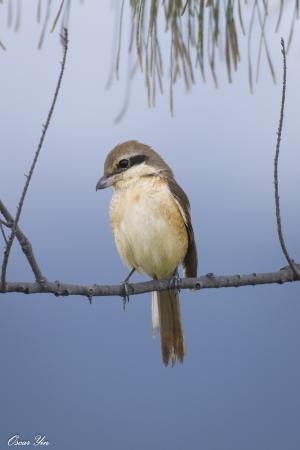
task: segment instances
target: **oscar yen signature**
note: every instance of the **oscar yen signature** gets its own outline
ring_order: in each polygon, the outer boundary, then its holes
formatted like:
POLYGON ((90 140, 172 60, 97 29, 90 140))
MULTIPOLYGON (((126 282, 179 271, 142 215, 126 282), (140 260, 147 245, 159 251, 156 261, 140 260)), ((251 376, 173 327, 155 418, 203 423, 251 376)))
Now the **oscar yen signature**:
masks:
POLYGON ((34 440, 29 440, 21 439, 20 435, 17 434, 10 437, 7 442, 8 446, 32 446, 30 445, 37 446, 46 446, 50 445, 50 443, 47 439, 45 435, 37 435, 32 439, 34 440))

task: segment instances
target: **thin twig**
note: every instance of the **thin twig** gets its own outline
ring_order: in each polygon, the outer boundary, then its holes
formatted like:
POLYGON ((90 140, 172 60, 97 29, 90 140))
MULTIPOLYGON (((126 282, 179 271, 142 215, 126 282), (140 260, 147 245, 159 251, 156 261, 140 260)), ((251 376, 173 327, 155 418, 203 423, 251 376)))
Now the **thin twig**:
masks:
POLYGON ((50 16, 51 0, 48 0, 47 8, 41 33, 38 45, 38 47, 39 51, 42 47, 44 39, 47 26, 48 22, 49 22, 50 16))
POLYGON ((41 0, 38 0, 37 11, 37 23, 40 24, 41 18, 41 0))
MULTIPOLYGON (((251 286, 269 284, 282 284, 296 281, 294 275, 289 266, 288 266, 276 272, 262 273, 254 273, 243 275, 238 274, 225 276, 217 276, 211 273, 197 278, 182 278, 178 280, 180 289, 186 289, 199 290, 206 289, 251 286)), ((73 295, 84 296, 88 298, 103 296, 124 296, 124 284, 110 285, 85 285, 69 284, 57 281, 53 282, 46 281, 43 284, 22 282, 8 282, 4 293, 13 292, 27 294, 48 293, 57 296, 66 296, 73 295)), ((138 283, 128 284, 129 296, 157 291, 169 290, 170 285, 170 279, 154 280, 138 283)))
POLYGON ((6 245, 8 244, 8 240, 5 233, 4 228, 5 225, 6 227, 6 223, 4 221, 0 220, 0 227, 1 233, 6 244, 6 245))
POLYGON ((54 31, 56 26, 59 19, 60 18, 64 3, 65 0, 62 0, 57 13, 53 24, 51 30, 51 34, 54 31))
POLYGON ((115 64, 116 58, 116 54, 118 42, 118 18, 116 13, 114 16, 113 34, 112 45, 111 54, 110 69, 105 87, 106 89, 110 89, 112 85, 114 78, 115 64))
POLYGON ((5 249, 4 254, 1 273, 1 287, 3 291, 5 289, 6 277, 6 273, 10 252, 16 232, 19 220, 26 195, 33 173, 36 164, 51 120, 61 84, 64 72, 65 66, 68 47, 68 32, 66 28, 64 28, 61 38, 63 47, 63 57, 60 71, 53 99, 50 107, 45 125, 43 127, 41 136, 29 173, 27 177, 21 197, 19 202, 15 219, 12 227, 12 231, 5 249))
POLYGON ((184 15, 186 8, 189 2, 189 0, 186 0, 185 4, 184 5, 180 14, 180 15, 184 15))
MULTIPOLYGON (((45 283, 46 278, 41 271, 39 266, 35 258, 33 251, 32 246, 28 238, 24 234, 18 225, 16 228, 16 236, 21 246, 22 250, 26 257, 38 283, 45 283)), ((6 220, 6 224, 4 221, 0 221, 7 227, 12 228, 14 221, 12 216, 2 201, 0 199, 0 212, 6 220)), ((8 243, 8 239, 6 242, 8 243)))
POLYGON ((1 224, 6 227, 9 228, 11 228, 12 224, 13 223, 9 223, 5 221, 2 219, 0 219, 0 224, 1 224))
POLYGON ((119 77, 119 73, 120 57, 121 48, 122 36, 123 15, 124 13, 124 4, 125 0, 122 0, 122 2, 120 16, 119 30, 118 47, 117 53, 116 66, 115 70, 116 72, 116 78, 118 81, 119 77))
POLYGON ((22 12, 21 10, 22 8, 21 0, 18 0, 17 3, 16 20, 15 18, 14 32, 18 32, 20 28, 22 12))
POLYGON ((277 134, 277 140, 275 156, 274 161, 274 175, 275 197, 276 215, 278 236, 283 253, 296 278, 296 279, 300 279, 300 273, 297 268, 294 262, 290 256, 287 250, 284 239, 282 229, 280 210, 279 190, 278 171, 278 162, 279 158, 281 137, 283 124, 284 112, 285 101, 286 95, 286 75, 287 71, 286 64, 286 58, 285 43, 282 37, 281 42, 283 61, 283 77, 282 94, 280 114, 279 124, 277 134))
POLYGON ((0 41, 0 48, 5 51, 6 49, 5 45, 1 42, 3 41, 0 41))

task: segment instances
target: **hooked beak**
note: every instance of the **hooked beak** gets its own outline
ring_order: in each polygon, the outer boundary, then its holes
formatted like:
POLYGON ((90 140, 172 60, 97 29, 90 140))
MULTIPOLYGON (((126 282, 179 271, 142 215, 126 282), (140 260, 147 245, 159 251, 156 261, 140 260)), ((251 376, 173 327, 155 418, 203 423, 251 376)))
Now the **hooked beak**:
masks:
POLYGON ((108 187, 112 186, 115 180, 115 176, 113 175, 111 175, 107 177, 106 176, 102 176, 99 180, 96 186, 96 191, 100 189, 104 189, 108 187))

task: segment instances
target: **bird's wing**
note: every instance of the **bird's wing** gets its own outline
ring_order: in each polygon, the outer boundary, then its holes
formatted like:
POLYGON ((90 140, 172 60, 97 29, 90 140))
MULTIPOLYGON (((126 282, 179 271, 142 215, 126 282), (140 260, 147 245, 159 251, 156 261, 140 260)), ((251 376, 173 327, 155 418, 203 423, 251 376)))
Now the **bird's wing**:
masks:
POLYGON ((188 197, 182 189, 177 183, 173 177, 168 176, 164 176, 164 178, 167 182, 171 193, 177 204, 184 220, 188 234, 188 239, 189 243, 187 253, 183 262, 184 271, 186 277, 197 277, 197 267, 198 263, 197 252, 192 224, 191 220, 190 209, 190 205, 188 197))

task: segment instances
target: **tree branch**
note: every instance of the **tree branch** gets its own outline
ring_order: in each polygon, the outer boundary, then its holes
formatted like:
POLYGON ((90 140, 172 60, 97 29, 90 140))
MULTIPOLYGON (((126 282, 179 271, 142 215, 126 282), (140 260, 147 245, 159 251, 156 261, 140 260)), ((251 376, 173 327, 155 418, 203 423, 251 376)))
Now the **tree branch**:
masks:
MULTIPOLYGON (((3 236, 7 243, 3 259, 0 289, 0 293, 6 293, 11 292, 28 294, 43 293, 53 294, 57 296, 65 296, 74 295, 85 296, 90 300, 95 296, 116 296, 135 295, 148 292, 168 290, 170 286, 170 280, 154 280, 132 284, 128 284, 125 292, 124 284, 112 285, 84 285, 70 284, 58 281, 50 282, 44 277, 35 259, 31 244, 18 226, 19 219, 29 185, 53 112, 63 76, 68 46, 67 30, 64 30, 63 40, 64 50, 62 65, 54 96, 36 153, 20 199, 15 220, 0 199, 0 211, 5 220, 0 220, 0 225, 3 236), (10 251, 15 235, 20 242, 22 249, 28 260, 37 282, 6 282, 6 270, 10 251), (8 241, 4 233, 3 226, 10 227, 12 231, 8 241)), ((284 42, 282 39, 282 50, 284 65, 283 85, 280 118, 277 136, 277 143, 274 164, 274 179, 276 212, 278 235, 282 250, 289 264, 290 265, 276 272, 262 273, 256 273, 241 275, 216 276, 212 273, 196 278, 183 278, 178 280, 179 288, 196 290, 216 288, 248 286, 277 283, 278 284, 300 280, 300 266, 291 259, 286 248, 282 231, 280 211, 278 173, 278 163, 284 111, 286 84, 286 59, 284 42)))
POLYGON ((284 112, 285 101, 286 95, 286 56, 284 40, 281 38, 281 43, 283 59, 283 77, 282 94, 280 114, 279 124, 278 128, 276 149, 274 161, 274 177, 275 195, 276 215, 278 236, 280 243, 282 251, 296 279, 300 279, 300 273, 297 268, 294 262, 290 256, 286 247, 283 235, 281 220, 280 209, 279 191, 278 170, 278 162, 279 158, 281 137, 283 124, 284 112))
POLYGON ((18 224, 21 213, 25 198, 33 173, 35 167, 50 123, 60 88, 64 72, 68 47, 68 31, 64 27, 62 37, 63 53, 63 57, 61 65, 61 69, 59 75, 53 99, 50 107, 45 125, 43 126, 42 133, 40 139, 32 164, 24 186, 18 206, 16 216, 12 226, 12 230, 10 235, 5 249, 4 254, 1 273, 1 289, 4 290, 6 282, 6 274, 9 257, 14 238, 16 234, 18 224))
MULTIPOLYGON (((46 277, 42 273, 36 260, 33 251, 32 246, 30 242, 19 227, 18 225, 16 228, 16 236, 19 242, 23 252, 25 255, 35 276, 35 278, 38 283, 45 283, 46 277)), ((0 199, 0 211, 7 222, 8 226, 12 227, 14 222, 13 218, 8 210, 0 199)))
POLYGON ((6 222, 5 224, 4 221, 0 220, 0 227, 1 233, 6 244, 8 243, 8 240, 5 233, 3 226, 6 226, 6 222))
MULTIPOLYGON (((198 278, 183 278, 179 279, 179 285, 180 289, 191 289, 196 290, 216 288, 233 287, 250 286, 275 283, 282 284, 295 281, 294 274, 289 266, 288 266, 276 272, 262 273, 254 273, 243 275, 216 276, 212 273, 198 278)), ((57 296, 66 296, 73 295, 86 296, 89 300, 93 297, 106 296, 125 296, 124 285, 120 284, 116 285, 85 285, 69 284, 57 281, 53 282, 45 281, 42 285, 38 283, 18 282, 8 282, 6 286, 6 290, 0 290, 0 292, 6 293, 11 292, 27 294, 35 294, 48 293, 57 296)), ((128 291, 130 295, 135 295, 149 292, 167 290, 169 290, 170 280, 166 279, 164 280, 154 280, 138 283, 128 284, 128 291)))

